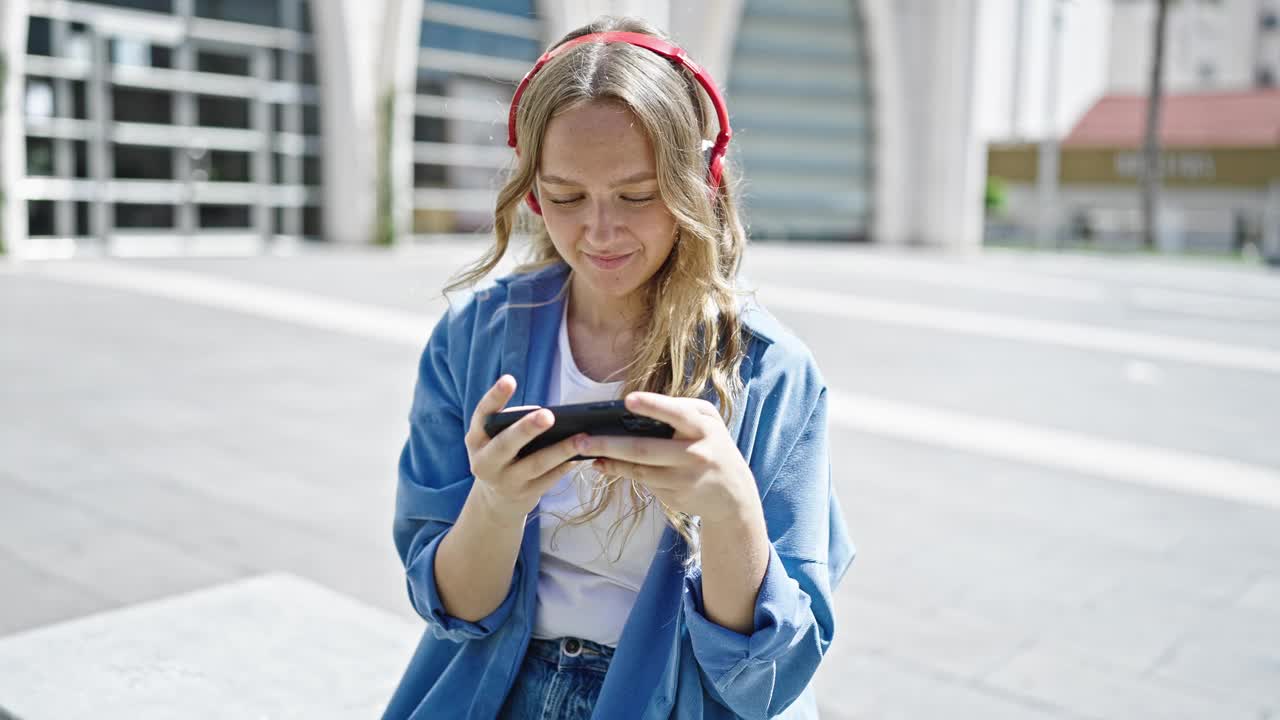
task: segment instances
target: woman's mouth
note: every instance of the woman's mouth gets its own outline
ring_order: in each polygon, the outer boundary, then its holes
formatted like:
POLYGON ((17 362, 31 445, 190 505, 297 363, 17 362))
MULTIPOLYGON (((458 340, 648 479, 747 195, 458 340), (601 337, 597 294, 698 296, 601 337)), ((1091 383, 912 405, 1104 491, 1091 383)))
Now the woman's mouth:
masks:
POLYGON ((584 253, 591 263, 602 270, 612 270, 620 268, 628 262, 635 254, 634 250, 633 252, 622 255, 598 256, 584 253))

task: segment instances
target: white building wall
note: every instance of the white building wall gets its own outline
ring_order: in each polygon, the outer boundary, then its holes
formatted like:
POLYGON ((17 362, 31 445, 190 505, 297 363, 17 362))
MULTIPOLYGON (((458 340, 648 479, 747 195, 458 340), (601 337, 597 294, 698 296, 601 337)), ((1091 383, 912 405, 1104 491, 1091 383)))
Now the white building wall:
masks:
MULTIPOLYGON (((1264 0, 1222 0, 1218 2, 1188 0, 1170 5, 1165 36, 1166 49, 1165 90, 1172 93, 1218 90, 1234 90, 1252 88, 1255 83, 1260 31, 1259 19, 1264 0)), ((1149 83, 1155 11, 1155 0, 1115 2, 1110 35, 1113 52, 1108 70, 1110 92, 1144 94, 1149 83)))
POLYGON ((27 214, 24 201, 15 194, 25 172, 25 151, 22 107, 24 63, 26 43, 26 0, 3 0, 0 4, 0 53, 4 58, 7 70, 4 93, 0 97, 0 184, 6 197, 0 211, 0 233, 3 237, 6 251, 0 258, 0 262, 20 257, 21 245, 26 235, 27 214))
POLYGON ((1110 53, 1110 23, 1113 9, 1110 0, 1079 0, 1070 3, 1057 0, 984 0, 980 10, 981 41, 978 57, 983 69, 979 85, 981 101, 979 132, 987 140, 1038 140, 1048 135, 1063 137, 1106 90, 1110 53), (1047 122, 1052 21, 1054 2, 1060 2, 1062 22, 1057 60, 1059 73, 1052 122, 1047 122))

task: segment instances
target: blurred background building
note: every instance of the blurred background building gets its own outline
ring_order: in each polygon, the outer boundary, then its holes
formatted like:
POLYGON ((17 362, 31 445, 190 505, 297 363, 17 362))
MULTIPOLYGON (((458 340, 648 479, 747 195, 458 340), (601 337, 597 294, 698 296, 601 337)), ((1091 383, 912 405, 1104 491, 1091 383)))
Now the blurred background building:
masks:
MULTIPOLYGON (((956 247, 1025 240, 1041 212, 1032 142, 1068 137, 1053 215, 1060 238, 1130 232, 1137 197, 1131 166, 1149 68, 1153 0, 705 0, 6 0, 0 10, 4 111, 0 149, 3 178, 3 239, 12 254, 257 252, 308 241, 401 243, 482 231, 488 226, 497 185, 512 156, 505 144, 505 111, 515 84, 550 41, 599 13, 638 14, 665 28, 713 73, 726 93, 736 133, 731 156, 745 172, 745 210, 755 238, 841 240, 956 247), (1100 153, 1099 143, 1070 133, 1095 103, 1089 126, 1124 115, 1125 130, 1107 134, 1107 178, 1076 174, 1073 145, 1100 153)), ((1276 0, 1189 0, 1174 5, 1168 26, 1167 89, 1173 95, 1210 92, 1268 108, 1280 63, 1276 0)), ((1248 137, 1222 132, 1212 142, 1248 144, 1249 170, 1196 178, 1197 193, 1172 193, 1162 216, 1186 246, 1240 248, 1240 237, 1262 237, 1277 203, 1274 124, 1248 137)), ((1179 146, 1168 162, 1234 167, 1215 145, 1179 146)), ((1193 116, 1215 123, 1223 109, 1207 95, 1191 103, 1193 116)))
MULTIPOLYGON (((1155 224, 1158 250, 1222 253, 1259 252, 1280 255, 1280 4, 1272 0, 1190 0, 1169 3, 1162 77, 1164 91, 1159 128, 1163 188, 1155 224)), ((1053 125, 1030 128, 1016 124, 992 128, 988 162, 987 241, 1004 244, 1045 243, 1035 230, 1046 214, 1052 227, 1047 239, 1054 246, 1134 248, 1141 244, 1140 182, 1142 177, 1148 89, 1154 48, 1156 0, 1115 0, 1087 35, 1108 38, 1108 60, 1099 66, 1085 50, 1093 42, 1071 24, 1082 14, 1081 3, 1064 4, 1058 44, 1047 43, 1028 49, 1044 67, 1055 62, 1060 68, 1060 81, 1035 83, 1042 92, 1054 92, 1056 97, 1042 99, 1059 110, 1053 125), (1059 171, 1048 196, 1037 186, 1040 141, 1054 141, 1059 171)))

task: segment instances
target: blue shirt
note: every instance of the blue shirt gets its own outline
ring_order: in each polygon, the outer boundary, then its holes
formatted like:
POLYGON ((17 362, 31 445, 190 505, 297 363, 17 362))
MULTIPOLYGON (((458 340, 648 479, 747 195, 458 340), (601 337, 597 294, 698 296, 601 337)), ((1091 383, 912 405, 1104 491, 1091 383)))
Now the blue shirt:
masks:
MULTIPOLYGON (((710 622, 703 613, 700 570, 683 568, 688 546, 668 526, 621 636, 594 710, 595 718, 817 718, 811 680, 835 632, 832 592, 855 555, 831 481, 828 445, 826 386, 809 350, 761 307, 744 307, 742 320, 750 338, 740 372, 746 391, 737 402, 729 428, 758 485, 771 544, 770 558, 754 609, 754 630, 747 636, 710 622)), ((473 623, 446 614, 433 575, 438 545, 458 517, 474 481, 463 437, 479 400, 503 373, 519 381, 510 405, 544 405, 564 298, 556 298, 569 269, 562 263, 535 272, 508 276, 454 304, 434 329, 422 356, 410 416, 410 431, 400 459, 393 536, 405 569, 409 599, 428 624, 383 719, 495 718, 513 683, 528 644, 536 612, 540 530, 536 519, 527 523, 507 596, 492 614, 473 623)))

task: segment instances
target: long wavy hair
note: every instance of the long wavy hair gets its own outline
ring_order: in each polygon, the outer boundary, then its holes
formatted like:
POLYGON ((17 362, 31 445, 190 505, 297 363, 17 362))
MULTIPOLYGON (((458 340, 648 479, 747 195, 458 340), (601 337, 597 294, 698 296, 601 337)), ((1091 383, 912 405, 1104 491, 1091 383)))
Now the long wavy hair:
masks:
MULTIPOLYGON (((501 262, 518 227, 530 234, 529 258, 515 272, 531 272, 563 261, 540 218, 523 209, 525 196, 534 189, 545 130, 554 115, 593 102, 613 102, 629 108, 645 130, 654 149, 659 195, 677 222, 677 239, 667 259, 642 290, 645 306, 631 362, 624 368, 623 393, 642 390, 678 397, 704 397, 712 390, 722 419, 728 424, 742 389, 738 368, 745 348, 735 283, 747 236, 737 210, 732 172, 728 167, 716 193, 708 192, 706 142, 716 134, 716 115, 691 72, 649 50, 624 43, 586 43, 548 62, 530 82, 522 96, 517 115, 518 158, 498 196, 494 219, 494 241, 483 256, 453 277, 445 292, 475 285, 501 262)), ((631 510, 612 524, 609 544, 625 519, 631 518, 628 537, 644 508, 656 498, 637 481, 603 474, 593 484, 583 514, 561 519, 563 524, 583 524, 600 515, 625 486, 631 510)), ((565 35, 554 47, 586 34, 626 30, 668 39, 665 34, 641 19, 602 17, 565 35)), ((660 503, 667 521, 690 546, 685 565, 697 564, 700 551, 697 523, 691 517, 660 503)))

